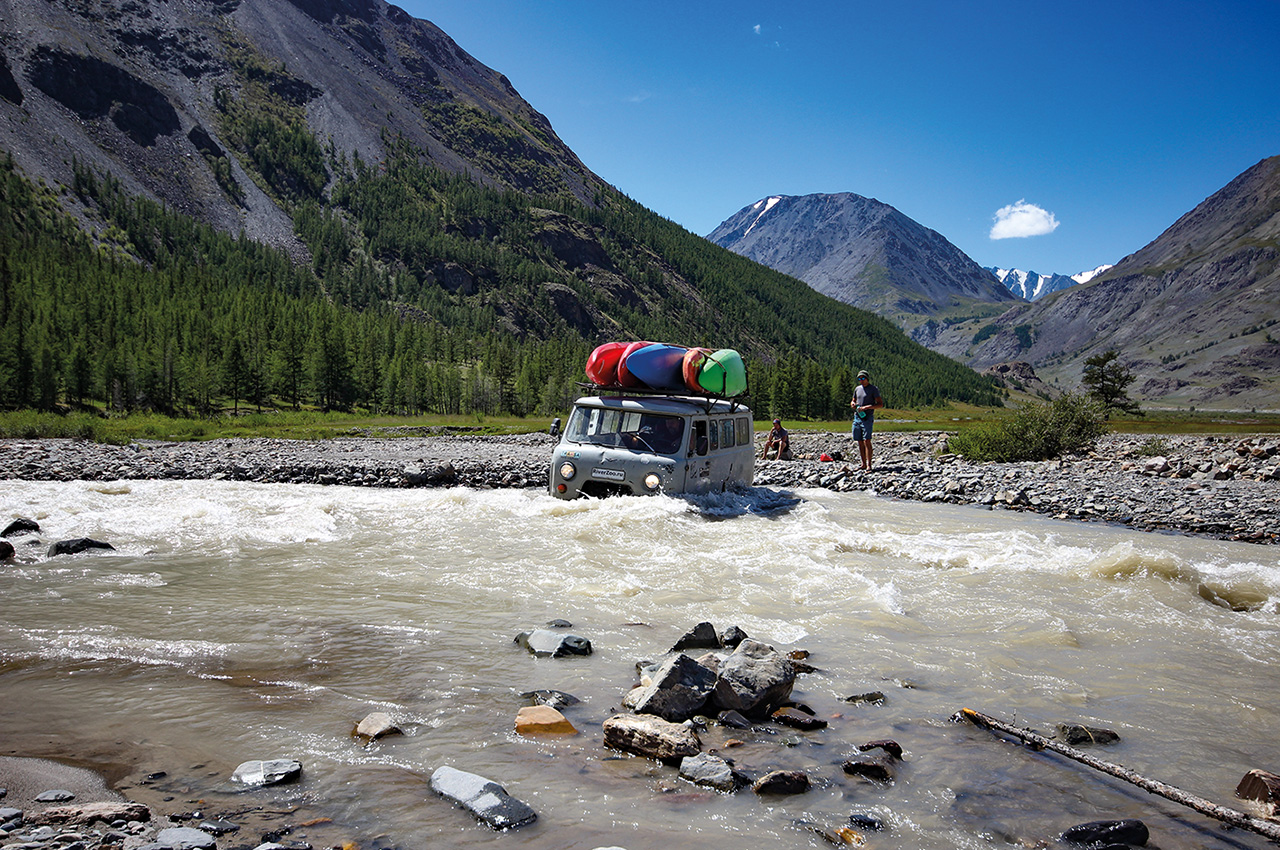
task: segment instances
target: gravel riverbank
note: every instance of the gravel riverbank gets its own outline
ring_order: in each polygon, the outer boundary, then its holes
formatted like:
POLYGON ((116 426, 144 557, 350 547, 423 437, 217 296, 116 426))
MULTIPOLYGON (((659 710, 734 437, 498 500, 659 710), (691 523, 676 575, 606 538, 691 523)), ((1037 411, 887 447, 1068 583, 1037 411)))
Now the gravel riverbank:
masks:
MULTIPOLYGON (((1106 435, 1089 454, 1042 462, 974 464, 946 452, 946 435, 940 432, 882 433, 875 439, 875 469, 868 474, 856 468, 857 448, 848 434, 792 431, 793 461, 758 461, 754 484, 778 488, 821 487, 839 491, 867 491, 886 497, 1038 512, 1060 518, 1118 523, 1145 531, 1171 531, 1259 543, 1280 543, 1280 436, 1164 436, 1106 435), (824 453, 838 460, 820 461, 824 453)), ((490 436, 407 428, 403 436, 304 441, 256 438, 177 443, 145 440, 118 447, 70 440, 0 440, 0 479, 47 480, 222 479, 383 487, 440 486, 546 488, 553 438, 546 434, 490 436)))

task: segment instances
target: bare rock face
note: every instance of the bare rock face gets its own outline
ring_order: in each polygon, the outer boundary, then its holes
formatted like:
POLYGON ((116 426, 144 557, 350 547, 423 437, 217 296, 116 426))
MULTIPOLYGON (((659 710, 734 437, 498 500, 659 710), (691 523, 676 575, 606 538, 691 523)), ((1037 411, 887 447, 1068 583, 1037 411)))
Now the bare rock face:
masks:
POLYGON ((16 105, 21 105, 24 98, 23 94, 14 76, 7 59, 4 55, 0 53, 0 96, 16 105))
POLYGON ((109 116, 114 124, 140 146, 151 147, 160 136, 173 134, 180 129, 180 120, 174 107, 157 88, 115 65, 110 64, 95 57, 75 54, 53 47, 43 46, 36 51, 29 65, 28 75, 33 85, 83 118, 91 119, 109 116))
POLYGON ((682 724, 672 723, 652 715, 616 715, 603 722, 604 744, 609 747, 664 761, 678 761, 698 754, 701 750, 701 743, 694 729, 682 724))

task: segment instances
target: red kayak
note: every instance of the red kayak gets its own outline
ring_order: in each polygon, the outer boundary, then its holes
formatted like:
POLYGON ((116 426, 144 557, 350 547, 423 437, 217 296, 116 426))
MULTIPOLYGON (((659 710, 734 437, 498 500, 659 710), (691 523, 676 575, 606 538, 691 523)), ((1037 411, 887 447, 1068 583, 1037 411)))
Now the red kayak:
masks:
POLYGON ((627 366, 627 358, 632 352, 653 344, 647 341, 638 341, 627 344, 617 364, 617 386, 633 388, 642 387, 642 382, 631 374, 627 366))
POLYGON ((587 361, 585 369, 588 379, 595 385, 605 387, 612 386, 617 383, 617 367, 622 355, 628 344, 620 342, 613 342, 600 345, 592 352, 587 361))

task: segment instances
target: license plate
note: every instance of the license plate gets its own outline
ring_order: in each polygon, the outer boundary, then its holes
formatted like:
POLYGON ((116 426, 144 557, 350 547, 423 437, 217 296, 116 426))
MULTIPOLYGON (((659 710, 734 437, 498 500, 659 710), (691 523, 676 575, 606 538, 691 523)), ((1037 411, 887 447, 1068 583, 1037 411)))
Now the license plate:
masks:
POLYGON ((606 479, 616 481, 621 481, 625 479, 625 472, 620 470, 601 468, 593 468, 591 474, 592 478, 606 479))

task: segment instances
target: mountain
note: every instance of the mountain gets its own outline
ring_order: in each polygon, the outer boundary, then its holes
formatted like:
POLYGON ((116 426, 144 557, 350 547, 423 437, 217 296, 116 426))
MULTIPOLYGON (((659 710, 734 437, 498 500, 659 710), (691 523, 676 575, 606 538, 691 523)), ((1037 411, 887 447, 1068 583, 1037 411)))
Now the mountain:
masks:
POLYGON ((1017 300, 998 280, 938 233, 921 225, 888 204, 851 193, 769 197, 744 208, 720 224, 707 238, 717 244, 805 282, 817 290, 840 301, 881 314, 908 330, 929 319, 997 314, 1017 300))
POLYGON ((872 368, 888 398, 902 406, 957 400, 997 403, 993 382, 912 342, 885 320, 819 295, 803 284, 723 250, 633 202, 591 172, 501 74, 477 62, 438 28, 380 0, 199 0, 147 4, 131 0, 0 0, 0 364, 0 408, 151 410, 204 413, 255 405, 450 413, 542 413, 565 409, 592 345, 615 339, 649 339, 740 349, 751 365, 753 400, 781 416, 846 415, 854 370, 872 368))
POLYGON ((119 177, 129 192, 150 197, 222 229, 298 250, 286 203, 320 198, 330 175, 321 145, 372 164, 385 159, 388 135, 423 150, 428 160, 451 173, 467 172, 484 185, 530 191, 566 191, 584 200, 605 186, 554 133, 547 119, 525 102, 505 77, 473 59, 438 28, 380 0, 202 0, 158 4, 116 0, 3 3, 6 26, 0 70, 0 94, 13 108, 0 110, 5 146, 28 175, 64 185, 71 183, 73 161, 119 177))
POLYGON ((1193 406, 1238 409, 1276 408, 1280 392, 1280 348, 1275 327, 1280 321, 1280 156, 1258 162, 1179 219, 1152 242, 1092 280, 1009 310, 993 322, 974 321, 935 327, 927 344, 980 368, 1011 360, 1030 361, 1037 373, 1063 387, 1077 386, 1085 358, 1113 348, 1137 377, 1130 390, 1134 397, 1164 406, 1193 406))
POLYGON ((1057 274, 1041 275, 1033 271, 1026 271, 1015 269, 1001 269, 994 267, 986 268, 1014 294, 1028 301, 1038 300, 1046 295, 1078 284, 1087 282, 1112 267, 1104 264, 1092 270, 1069 276, 1057 274))

